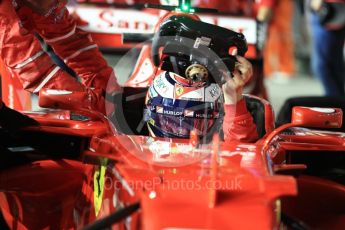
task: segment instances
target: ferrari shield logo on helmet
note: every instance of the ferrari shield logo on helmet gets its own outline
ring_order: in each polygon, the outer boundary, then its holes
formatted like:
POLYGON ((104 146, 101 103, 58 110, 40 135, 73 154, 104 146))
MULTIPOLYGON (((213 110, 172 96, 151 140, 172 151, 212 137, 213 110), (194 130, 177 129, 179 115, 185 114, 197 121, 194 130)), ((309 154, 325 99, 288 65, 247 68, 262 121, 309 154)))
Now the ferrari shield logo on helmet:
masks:
POLYGON ((176 94, 177 96, 181 96, 184 92, 184 91, 183 87, 179 86, 177 86, 176 89, 176 94))

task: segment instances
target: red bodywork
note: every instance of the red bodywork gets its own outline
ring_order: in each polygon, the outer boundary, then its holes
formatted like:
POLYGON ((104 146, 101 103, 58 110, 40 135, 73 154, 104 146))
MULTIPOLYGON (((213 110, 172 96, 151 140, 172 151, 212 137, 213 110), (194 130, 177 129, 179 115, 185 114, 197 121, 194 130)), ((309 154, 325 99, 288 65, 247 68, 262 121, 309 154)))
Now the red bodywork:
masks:
POLYGON ((309 167, 305 167, 309 161, 296 161, 293 165, 289 165, 294 158, 303 157, 311 160, 315 157, 321 159, 319 163, 322 167, 326 167, 330 164, 327 160, 340 155, 344 156, 344 134, 327 131, 320 131, 297 127, 290 128, 288 133, 276 136, 267 149, 274 163, 278 165, 287 163, 290 168, 292 174, 297 173, 298 196, 295 198, 282 198, 282 211, 302 220, 306 223, 313 229, 342 229, 345 222, 344 208, 345 200, 345 186, 339 182, 335 182, 318 176, 304 175, 304 171, 309 167))
POLYGON ((67 136, 77 136, 86 140, 76 160, 43 160, 12 168, 1 173, 1 188, 3 192, 1 207, 8 224, 13 228, 18 225, 19 229, 68 228, 78 228, 107 215, 121 207, 140 201, 142 211, 121 224, 130 224, 133 228, 154 229, 181 228, 204 229, 273 229, 279 225, 279 216, 278 197, 297 194, 295 181, 292 177, 273 175, 272 165, 267 154, 261 152, 261 145, 232 143, 222 144, 216 140, 204 148, 205 156, 198 156, 196 147, 187 140, 171 140, 153 139, 149 137, 114 134, 107 121, 97 115, 84 112, 83 116, 89 117, 90 121, 71 121, 69 111, 43 114, 29 114, 43 125, 38 128, 30 128, 25 132, 33 133, 38 132, 60 134, 67 136), (169 143, 169 150, 166 157, 159 159, 149 143, 169 143), (190 148, 193 153, 179 153, 181 147, 190 148), (21 211, 15 215, 15 210, 21 211))
MULTIPOLYGON (((325 178, 321 178, 314 175, 302 175, 308 168, 303 160, 313 159, 313 155, 344 154, 345 150, 344 134, 293 127, 297 124, 290 124, 274 130, 274 116, 270 104, 266 101, 256 98, 262 109, 250 111, 261 113, 264 117, 259 125, 266 131, 258 142, 252 144, 244 143, 222 143, 216 135, 210 144, 197 146, 194 140, 160 139, 137 135, 129 135, 118 132, 102 114, 88 111, 49 111, 27 114, 38 121, 41 126, 28 128, 18 135, 9 135, 0 131, 0 151, 8 151, 18 159, 24 159, 0 172, 0 203, 2 213, 8 226, 13 229, 79 229, 116 211, 140 201, 141 210, 112 227, 115 229, 277 229, 281 224, 281 210, 293 217, 303 220, 312 227, 342 229, 344 221, 345 193, 344 185, 325 178), (300 176, 295 177, 275 174, 280 173, 300 176), (306 158, 298 159, 305 154, 310 154, 306 158)), ((135 78, 131 78, 127 86, 145 87, 150 80, 141 76, 142 82, 135 82, 135 78)), ((141 75, 140 68, 145 64, 145 58, 141 57, 133 75, 141 75)), ((59 103, 66 106, 72 94, 59 103)), ((149 47, 143 48, 143 56, 149 55, 149 47)))
POLYGON ((136 229, 276 229, 280 224, 280 216, 281 210, 308 223, 312 227, 321 226, 341 229, 344 222, 343 210, 345 199, 343 185, 319 177, 303 175, 297 177, 299 192, 297 198, 287 197, 298 193, 294 177, 274 174, 286 171, 293 175, 299 174, 307 169, 303 163, 298 164, 294 163, 292 152, 305 151, 312 157, 313 153, 345 153, 344 134, 326 131, 319 131, 294 127, 293 123, 273 131, 272 110, 267 102, 261 101, 264 106, 266 135, 255 144, 235 143, 221 143, 215 135, 212 143, 196 147, 195 140, 163 139, 116 133, 107 120, 99 114, 83 111, 73 113, 68 111, 27 114, 40 122, 41 127, 29 128, 23 132, 28 136, 34 136, 40 133, 47 137, 51 134, 82 139, 82 144, 70 155, 61 158, 73 158, 69 160, 38 160, 34 157, 40 150, 31 151, 32 162, 5 170, 0 173, 2 194, 0 198, 2 212, 9 226, 15 229, 80 228, 113 212, 136 202, 140 202, 141 210, 113 227, 123 229, 127 226, 136 229), (76 114, 85 121, 74 121, 76 114))

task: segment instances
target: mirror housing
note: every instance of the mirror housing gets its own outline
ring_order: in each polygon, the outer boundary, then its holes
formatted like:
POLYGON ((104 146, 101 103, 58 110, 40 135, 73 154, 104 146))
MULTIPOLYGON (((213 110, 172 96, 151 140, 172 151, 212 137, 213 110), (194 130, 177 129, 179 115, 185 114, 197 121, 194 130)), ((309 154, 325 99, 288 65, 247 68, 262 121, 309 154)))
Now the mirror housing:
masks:
POLYGON ((308 107, 294 106, 292 113, 292 119, 291 123, 297 126, 309 127, 320 128, 342 128, 343 113, 340 108, 326 108, 312 107, 308 107))

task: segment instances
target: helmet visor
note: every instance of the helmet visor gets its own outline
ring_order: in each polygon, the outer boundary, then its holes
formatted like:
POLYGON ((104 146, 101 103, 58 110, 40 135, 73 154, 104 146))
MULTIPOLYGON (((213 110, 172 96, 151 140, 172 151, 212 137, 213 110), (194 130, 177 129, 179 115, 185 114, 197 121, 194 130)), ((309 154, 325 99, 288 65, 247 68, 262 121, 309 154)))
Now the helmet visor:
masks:
POLYGON ((214 124, 214 119, 204 119, 192 118, 173 116, 169 116, 160 114, 156 114, 155 125, 158 128, 164 133, 174 136, 180 137, 187 138, 192 130, 196 131, 198 135, 206 135, 209 130, 211 129, 214 124))

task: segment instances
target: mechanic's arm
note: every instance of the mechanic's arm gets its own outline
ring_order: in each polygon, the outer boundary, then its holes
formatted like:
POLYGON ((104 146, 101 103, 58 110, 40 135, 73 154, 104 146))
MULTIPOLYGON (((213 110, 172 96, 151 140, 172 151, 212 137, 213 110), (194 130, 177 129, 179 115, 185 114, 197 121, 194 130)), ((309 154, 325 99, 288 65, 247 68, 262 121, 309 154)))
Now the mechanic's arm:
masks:
POLYGON ((225 116, 223 124, 224 137, 226 142, 231 141, 251 142, 255 142, 258 138, 256 126, 251 115, 247 109, 245 100, 242 95, 244 86, 250 79, 253 73, 252 66, 249 61, 244 58, 240 56, 237 56, 238 63, 236 63, 235 70, 233 74, 233 78, 228 80, 222 87, 224 96, 225 104, 224 103, 225 116))
MULTIPOLYGON (((9 71, 12 77, 18 77, 24 89, 37 94, 42 88, 56 88, 63 87, 67 90, 83 90, 83 86, 70 76, 65 73, 58 67, 54 63, 48 55, 43 51, 39 42, 31 32, 30 29, 30 25, 25 21, 21 21, 18 17, 15 10, 14 1, 0 1, 0 17, 3 33, 0 33, 0 57, 7 70, 9 71)), ((21 16, 28 19, 32 17, 26 10, 21 16)))
MULTIPOLYGON (((107 86, 108 81, 111 76, 115 78, 113 70, 107 63, 100 52, 97 46, 93 41, 89 33, 77 28, 75 20, 71 16, 65 6, 67 1, 63 0, 22 0, 24 6, 30 6, 29 8, 33 10, 32 17, 33 29, 43 38, 46 43, 52 47, 54 51, 70 68, 74 70, 81 79, 83 84, 88 87, 105 90, 107 86)), ((115 82, 116 86, 112 87, 118 88, 117 82, 115 82)), ((18 14, 20 15, 21 11, 19 9, 18 14)))

